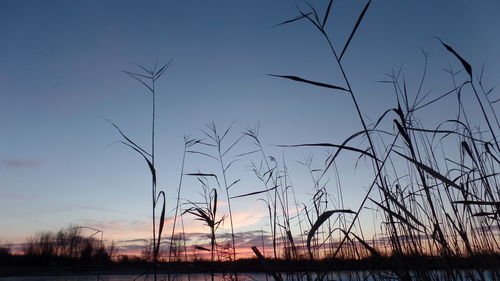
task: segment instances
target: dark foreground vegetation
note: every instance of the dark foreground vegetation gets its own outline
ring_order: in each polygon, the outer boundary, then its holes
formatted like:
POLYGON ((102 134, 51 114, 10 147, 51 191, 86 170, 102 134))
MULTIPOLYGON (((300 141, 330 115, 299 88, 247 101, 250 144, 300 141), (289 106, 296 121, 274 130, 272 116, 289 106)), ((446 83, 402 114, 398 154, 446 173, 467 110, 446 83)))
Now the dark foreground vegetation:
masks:
MULTIPOLYGON (((361 271, 388 272, 409 270, 414 271, 458 271, 481 270, 499 278, 498 272, 498 264, 500 264, 500 255, 488 255, 447 259, 432 257, 388 257, 357 259, 316 260, 250 259, 242 259, 227 262, 202 260, 187 262, 158 262, 157 274, 205 273, 229 274, 238 273, 267 273, 271 275, 280 274, 320 273, 326 268, 332 271, 361 271)), ((71 275, 140 275, 146 272, 152 272, 151 263, 136 256, 129 257, 123 256, 115 260, 84 260, 76 258, 68 258, 9 254, 2 251, 0 255, 0 276, 38 276, 71 275)))
MULTIPOLYGON (((326 270, 331 271, 399 272, 410 271, 420 271, 424 272, 435 271, 476 271, 487 272, 493 276, 498 277, 499 254, 479 254, 457 257, 405 255, 368 255, 362 258, 353 256, 333 259, 329 258, 317 259, 283 257, 279 258, 264 258, 256 248, 257 258, 244 258, 233 260, 229 258, 223 259, 219 256, 210 255, 189 260, 185 260, 179 251, 173 262, 168 260, 168 256, 163 253, 160 254, 156 263, 156 269, 151 268, 154 264, 150 245, 145 245, 141 256, 131 255, 121 255, 115 251, 114 243, 105 244, 99 236, 100 231, 95 229, 77 226, 73 226, 56 232, 40 232, 28 238, 24 244, 21 253, 13 253, 8 245, 0 246, 0 276, 28 276, 73 275, 101 275, 112 274, 135 275, 140 276, 146 273, 155 272, 159 275, 186 273, 204 273, 213 275, 232 276, 237 273, 268 273, 276 279, 281 279, 291 274, 314 273, 318 275, 326 270)), ((214 244, 214 253, 220 251, 218 244, 214 244)), ((358 250, 363 250, 364 246, 359 243, 358 250)))

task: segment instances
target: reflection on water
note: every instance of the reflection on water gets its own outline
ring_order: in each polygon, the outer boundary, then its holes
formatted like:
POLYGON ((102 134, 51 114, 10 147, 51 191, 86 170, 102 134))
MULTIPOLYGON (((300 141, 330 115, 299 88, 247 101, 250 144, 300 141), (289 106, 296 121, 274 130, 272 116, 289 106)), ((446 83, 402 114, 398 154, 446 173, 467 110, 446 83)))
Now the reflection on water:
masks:
MULTIPOLYGON (((34 276, 30 277, 0 277, 0 281, 135 281, 133 280, 142 281, 150 281, 154 280, 152 276, 146 277, 147 276, 129 275, 104 275, 102 276, 91 275, 87 276, 50 276, 38 277, 34 276)), ((162 280, 179 281, 210 281, 211 279, 210 275, 204 274, 191 274, 188 276, 187 274, 179 275, 170 275, 170 278, 159 273, 157 280, 162 281, 162 280)), ((272 281, 272 277, 266 278, 266 274, 260 273, 253 273, 251 274, 238 274, 238 279, 242 281, 265 281, 267 280, 272 281)), ((217 281, 230 280, 228 276, 224 276, 219 274, 216 274, 214 279, 217 281)))
MULTIPOLYGON (((88 276, 60 276, 38 277, 0 277, 0 281, 95 281, 150 281, 154 280, 152 276, 147 277, 135 275, 106 275, 102 276, 90 275, 88 276)), ((381 271, 374 272, 364 271, 341 271, 339 272, 331 272, 325 278, 325 280, 347 280, 352 281, 357 280, 361 281, 396 280, 400 279, 393 273, 381 271)), ((488 271, 472 272, 451 270, 446 273, 463 280, 480 280, 489 281, 496 280, 494 272, 488 271)), ((185 274, 181 275, 170 275, 170 277, 163 275, 158 275, 157 281, 163 281, 167 280, 174 281, 211 281, 211 276, 208 274, 185 274)), ((435 271, 425 271, 423 272, 412 272, 410 275, 412 280, 446 280, 445 272, 435 271)), ((263 273, 249 273, 245 274, 241 273, 237 275, 239 281, 274 281, 272 277, 263 273)), ((309 273, 295 273, 291 274, 283 274, 283 280, 288 281, 311 280, 315 280, 315 274, 309 273)), ((231 281, 233 276, 216 274, 214 280, 219 281, 231 281)))
MULTIPOLYGON (((104 275, 100 276, 94 275, 89 275, 87 276, 52 276, 38 277, 34 276, 26 277, 0 277, 0 281, 135 281, 133 280, 142 281, 150 281, 154 280, 152 276, 146 277, 147 276, 129 275, 104 275)), ((157 280, 161 281, 165 280, 176 281, 211 281, 211 276, 208 274, 186 274, 178 274, 167 276, 162 274, 158 274, 157 280)), ((266 274, 262 273, 252 273, 250 274, 238 274, 238 280, 243 281, 272 281, 272 277, 266 277, 266 274)), ((218 281, 231 280, 227 275, 216 274, 214 280, 218 281)))

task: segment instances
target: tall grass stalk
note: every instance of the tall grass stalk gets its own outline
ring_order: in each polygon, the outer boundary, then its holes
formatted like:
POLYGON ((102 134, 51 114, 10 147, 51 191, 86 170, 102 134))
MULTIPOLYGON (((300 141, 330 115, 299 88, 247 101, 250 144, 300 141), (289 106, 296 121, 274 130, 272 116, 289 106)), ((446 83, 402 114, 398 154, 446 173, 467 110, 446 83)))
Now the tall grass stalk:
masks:
POLYGON ((172 60, 171 59, 168 63, 159 67, 157 64, 152 68, 148 69, 138 64, 143 73, 137 73, 123 70, 121 71, 142 84, 148 91, 151 95, 152 99, 151 106, 151 148, 150 152, 140 146, 125 134, 122 131, 115 123, 112 123, 114 127, 118 130, 123 139, 121 142, 142 156, 146 162, 149 168, 151 176, 152 214, 152 237, 153 257, 152 261, 153 265, 154 280, 157 281, 157 273, 158 257, 160 249, 161 237, 163 231, 165 215, 166 199, 164 191, 157 191, 157 175, 155 163, 155 133, 156 111, 156 80, 162 76, 168 68, 172 60), (160 217, 157 230, 156 213, 157 205, 160 203, 160 198, 162 203, 160 217))
MULTIPOLYGON (((191 139, 186 136, 184 138, 184 149, 182 158, 180 176, 177 191, 176 201, 176 205, 174 214, 174 218, 171 235, 170 239, 169 256, 169 261, 171 261, 172 253, 172 249, 175 233, 178 215, 180 210, 181 205, 180 203, 181 189, 183 181, 185 162, 185 160, 188 149, 200 142, 200 140, 192 139, 191 139)), ((184 230, 182 233, 184 234, 184 230)))

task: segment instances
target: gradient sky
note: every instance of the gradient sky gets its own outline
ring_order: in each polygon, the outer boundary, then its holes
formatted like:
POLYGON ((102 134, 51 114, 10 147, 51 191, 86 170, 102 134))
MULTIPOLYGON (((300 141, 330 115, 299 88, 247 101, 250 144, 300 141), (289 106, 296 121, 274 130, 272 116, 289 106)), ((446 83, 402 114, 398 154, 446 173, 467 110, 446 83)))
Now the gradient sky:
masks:
MULTIPOLYGON (((298 162, 311 153, 321 156, 325 154, 323 150, 283 149, 272 145, 317 142, 339 142, 360 128, 349 97, 345 94, 267 76, 266 73, 289 74, 338 85, 341 80, 324 41, 312 25, 304 21, 273 28, 275 24, 294 17, 298 14, 294 1, 277 0, 157 1, 4 1, 0 1, 0 241, 19 242, 37 231, 58 229, 73 224, 97 227, 104 230, 105 239, 124 240, 146 238, 149 234, 150 207, 149 176, 147 168, 138 156, 120 145, 110 145, 121 137, 104 118, 114 121, 141 145, 149 146, 150 97, 142 86, 118 70, 138 71, 137 63, 148 67, 174 59, 168 71, 158 83, 157 150, 158 187, 167 192, 167 209, 172 210, 180 171, 184 134, 202 138, 200 130, 213 121, 222 129, 235 121, 232 139, 237 138, 239 133, 260 123, 260 135, 267 150, 280 159, 283 152, 289 164, 296 191, 307 202, 312 186, 308 173, 298 162)), ((391 87, 375 82, 387 78, 384 74, 402 66, 410 89, 416 90, 424 62, 421 49, 430 50, 428 76, 424 89, 436 96, 452 88, 452 83, 443 69, 451 65, 458 70, 461 65, 433 38, 438 36, 453 47, 477 69, 485 66, 485 85, 495 86, 500 72, 500 1, 374 0, 343 61, 367 117, 374 119, 396 104, 391 87)), ((342 47, 365 1, 337 0, 327 28, 338 50, 342 47)), ((258 230, 266 227, 264 205, 255 198, 237 200, 235 208, 237 231, 258 230)), ((354 171, 353 161, 347 159, 342 168, 346 207, 356 209, 360 200, 359 196, 369 183, 362 169, 354 171)), ((242 178, 242 182, 232 191, 234 195, 262 189, 247 167, 250 160, 243 158, 230 174, 232 178, 242 178)), ((429 122, 453 117, 457 111, 452 100, 443 100, 424 115, 429 122)), ((186 173, 209 170, 210 162, 197 156, 187 156, 186 173)), ((183 198, 198 201, 200 186, 189 180, 183 186, 183 198)), ((251 151, 250 141, 243 141, 237 152, 251 151)), ((199 223, 187 222, 190 231, 203 231, 199 223)), ((329 1, 316 1, 312 4, 322 11, 329 1)), ((297 5, 307 11, 307 5, 297 0, 297 5)))

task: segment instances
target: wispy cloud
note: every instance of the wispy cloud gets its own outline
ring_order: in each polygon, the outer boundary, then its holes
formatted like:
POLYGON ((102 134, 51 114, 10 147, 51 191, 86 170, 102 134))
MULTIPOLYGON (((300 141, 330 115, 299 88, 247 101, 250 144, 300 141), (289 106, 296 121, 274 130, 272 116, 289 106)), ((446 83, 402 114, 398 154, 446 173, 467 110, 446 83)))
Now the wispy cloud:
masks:
POLYGON ((39 198, 39 195, 28 194, 20 193, 0 193, 0 199, 5 199, 24 200, 30 200, 34 199, 39 198))
POLYGON ((72 205, 74 206, 81 209, 92 210, 103 211, 113 213, 124 214, 129 215, 133 215, 140 216, 146 218, 151 218, 152 216, 144 214, 144 213, 133 212, 115 209, 103 207, 93 206, 87 205, 76 204, 72 205))
POLYGON ((118 241, 124 241, 138 239, 144 239, 149 237, 150 233, 150 225, 148 220, 128 220, 124 219, 106 220, 86 219, 80 220, 85 226, 89 226, 103 231, 104 236, 106 239, 118 241))
POLYGON ((2 162, 2 166, 9 167, 18 168, 31 167, 35 167, 41 165, 41 163, 40 161, 32 160, 3 160, 2 162))
POLYGON ((138 238, 140 239, 136 239, 120 240, 116 241, 116 242, 121 244, 138 243, 144 243, 148 241, 146 239, 142 239, 138 238))
MULTIPOLYGON (((251 247, 254 246, 262 247, 264 242, 264 249, 272 249, 272 240, 270 235, 265 232, 257 231, 246 231, 235 233, 237 245, 236 246, 239 257, 245 257, 254 256, 251 247)), ((148 240, 143 238, 134 238, 132 239, 115 240, 115 248, 119 254, 140 255, 141 252, 147 244, 148 240)), ((197 245, 208 247, 209 239, 206 232, 195 232, 191 233, 183 233, 187 246, 188 255, 194 254, 194 246, 197 245)), ((223 245, 230 242, 230 234, 224 233, 216 234, 218 244, 223 245)), ((162 250, 167 253, 170 243, 170 237, 164 237, 162 240, 162 250)), ((198 255, 203 255, 206 253, 198 253, 198 255)))

